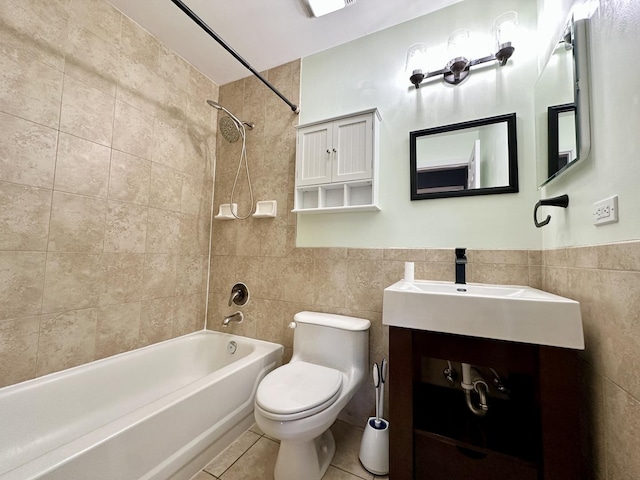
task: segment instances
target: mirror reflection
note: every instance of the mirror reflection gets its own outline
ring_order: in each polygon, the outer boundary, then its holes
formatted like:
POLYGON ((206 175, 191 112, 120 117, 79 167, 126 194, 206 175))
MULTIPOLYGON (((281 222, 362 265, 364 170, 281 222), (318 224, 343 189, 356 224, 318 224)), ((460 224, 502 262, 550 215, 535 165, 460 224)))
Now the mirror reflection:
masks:
POLYGON ((575 22, 570 22, 542 72, 535 86, 535 107, 538 160, 537 173, 539 186, 543 186, 566 171, 569 167, 587 156, 589 151, 589 122, 587 61, 586 54, 586 19, 575 22))
POLYGON ((576 123, 575 104, 568 104, 549 107, 547 112, 548 134, 548 150, 547 154, 548 162, 548 172, 554 173, 558 172, 577 159, 576 136, 576 123))
POLYGON ((506 115, 428 129, 410 132, 411 200, 434 198, 501 193, 512 193, 518 191, 515 113, 506 115))

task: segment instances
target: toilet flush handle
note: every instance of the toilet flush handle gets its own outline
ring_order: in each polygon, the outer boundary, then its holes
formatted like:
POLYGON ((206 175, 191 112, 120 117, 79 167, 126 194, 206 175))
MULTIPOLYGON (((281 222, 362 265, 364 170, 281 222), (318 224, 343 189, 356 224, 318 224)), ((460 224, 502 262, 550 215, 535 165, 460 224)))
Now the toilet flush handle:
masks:
POLYGON ((297 323, 294 321, 293 321, 289 323, 288 328, 293 329, 295 329, 297 327, 297 323))

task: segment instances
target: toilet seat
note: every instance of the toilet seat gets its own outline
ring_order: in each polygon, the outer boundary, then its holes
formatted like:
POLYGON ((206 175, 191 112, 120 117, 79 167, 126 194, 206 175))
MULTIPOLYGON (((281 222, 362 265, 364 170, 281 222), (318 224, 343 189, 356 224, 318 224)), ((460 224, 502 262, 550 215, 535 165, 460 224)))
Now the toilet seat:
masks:
POLYGON ((276 420, 294 420, 310 416, 328 407, 336 401, 342 390, 342 372, 334 369, 302 361, 297 361, 285 365, 272 371, 260 382, 256 394, 256 406, 265 417, 276 420))

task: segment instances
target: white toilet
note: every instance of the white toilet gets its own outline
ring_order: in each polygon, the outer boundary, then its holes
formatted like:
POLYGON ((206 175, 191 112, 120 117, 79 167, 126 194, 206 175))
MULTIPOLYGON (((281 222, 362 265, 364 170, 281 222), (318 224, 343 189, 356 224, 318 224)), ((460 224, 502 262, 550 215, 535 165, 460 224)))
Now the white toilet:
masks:
POLYGON ((368 363, 369 335, 370 321, 365 319, 313 312, 299 312, 294 317, 294 339, 293 354, 290 362, 272 371, 259 384, 255 399, 255 421, 264 433, 281 441, 274 473, 275 480, 320 480, 328 468, 335 452, 335 442, 329 427, 333 424, 338 415, 365 380, 368 363))

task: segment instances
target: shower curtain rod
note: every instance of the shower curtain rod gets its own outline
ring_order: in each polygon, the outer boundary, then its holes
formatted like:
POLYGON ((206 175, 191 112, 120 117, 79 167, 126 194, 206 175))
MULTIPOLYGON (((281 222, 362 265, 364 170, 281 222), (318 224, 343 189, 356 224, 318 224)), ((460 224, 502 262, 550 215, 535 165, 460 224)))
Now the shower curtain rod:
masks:
POLYGON ((286 103, 287 103, 293 112, 299 113, 299 107, 290 101, 278 90, 263 77, 241 56, 235 51, 186 5, 180 0, 170 0, 208 34, 215 40, 229 53, 268 87, 286 103))

